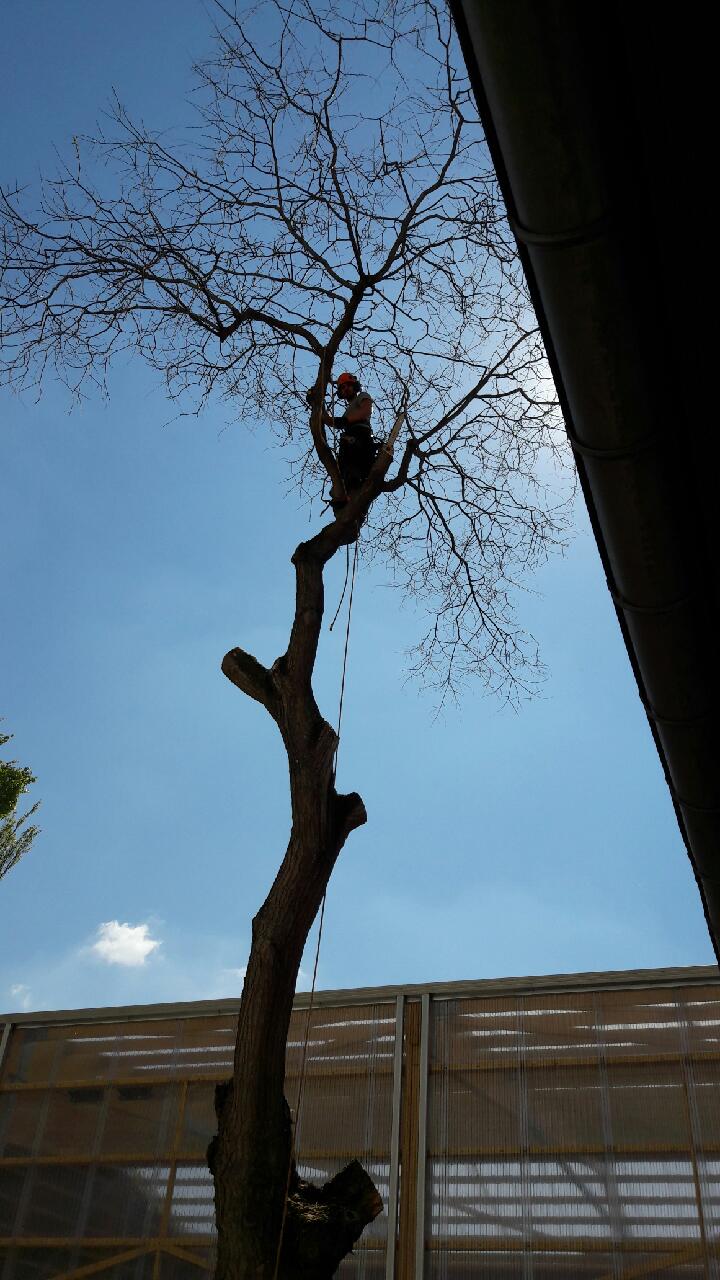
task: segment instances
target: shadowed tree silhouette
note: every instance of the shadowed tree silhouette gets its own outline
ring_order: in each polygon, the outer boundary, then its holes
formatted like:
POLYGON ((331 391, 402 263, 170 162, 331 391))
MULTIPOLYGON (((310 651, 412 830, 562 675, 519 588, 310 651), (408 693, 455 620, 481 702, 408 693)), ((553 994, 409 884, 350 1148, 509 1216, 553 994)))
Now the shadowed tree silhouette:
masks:
POLYGON ((400 590, 427 603, 429 623, 411 664, 444 698, 472 675, 514 702, 533 686, 540 670, 535 645, 517 626, 512 602, 517 583, 563 541, 564 508, 540 480, 561 450, 562 434, 539 336, 448 15, 434 3, 327 5, 269 0, 240 12, 218 2, 214 55, 196 66, 198 127, 175 139, 138 124, 117 99, 108 126, 74 144, 74 157, 36 193, 15 188, 2 191, 3 373, 18 388, 37 385, 53 370, 77 397, 104 383, 113 355, 133 349, 165 377, 169 394, 198 411, 215 394, 239 416, 262 421, 288 449, 294 479, 323 513, 333 501, 336 514, 294 550, 295 613, 286 651, 267 666, 239 646, 228 651, 221 666, 229 680, 271 714, 288 753, 293 825, 285 857, 253 925, 231 1084, 217 1092, 218 1134, 208 1155, 215 1182, 219 1276, 226 1280, 330 1276, 381 1203, 357 1165, 320 1193, 300 1182, 292 1162, 292 1128, 283 1092, 287 1032, 301 955, 337 857, 350 833, 367 819, 361 797, 335 791, 336 733, 317 707, 311 683, 324 613, 323 570, 339 549, 362 539, 362 553, 384 557, 400 590), (384 442, 360 485, 345 492, 328 398, 341 361, 370 387, 384 442))

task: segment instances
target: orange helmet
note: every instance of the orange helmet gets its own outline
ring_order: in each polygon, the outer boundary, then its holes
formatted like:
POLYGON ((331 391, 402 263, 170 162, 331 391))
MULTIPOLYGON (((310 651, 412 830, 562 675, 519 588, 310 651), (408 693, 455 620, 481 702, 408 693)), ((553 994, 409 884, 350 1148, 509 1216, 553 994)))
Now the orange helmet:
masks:
POLYGON ((343 400, 350 401, 360 388, 360 384, 357 378, 352 374, 348 372, 344 372, 339 375, 336 384, 337 395, 343 400))

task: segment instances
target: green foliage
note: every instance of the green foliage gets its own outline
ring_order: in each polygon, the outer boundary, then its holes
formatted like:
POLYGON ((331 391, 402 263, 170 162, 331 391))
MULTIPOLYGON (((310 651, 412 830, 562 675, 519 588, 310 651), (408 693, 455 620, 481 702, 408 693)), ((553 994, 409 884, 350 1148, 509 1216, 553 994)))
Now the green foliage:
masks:
POLYGON ((31 784, 36 780, 29 768, 18 766, 16 761, 0 762, 0 819, 4 819, 14 811, 21 796, 31 784))
MULTIPOLYGON (((40 806, 36 803, 19 818, 16 813, 18 802, 30 785, 36 781, 30 769, 19 765, 16 760, 0 761, 0 879, 10 870, 30 847, 39 830, 35 825, 28 825, 28 821, 40 806)), ((0 747, 5 745, 13 735, 0 734, 0 747)))

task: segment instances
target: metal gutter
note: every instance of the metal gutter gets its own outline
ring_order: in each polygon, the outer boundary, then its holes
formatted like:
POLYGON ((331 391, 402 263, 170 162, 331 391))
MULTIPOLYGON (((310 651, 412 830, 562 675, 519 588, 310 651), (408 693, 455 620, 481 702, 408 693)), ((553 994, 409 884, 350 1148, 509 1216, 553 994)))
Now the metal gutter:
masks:
MULTIPOLYGON (((454 981, 431 984, 410 984, 322 991, 314 993, 313 1006, 320 1008, 345 1008, 376 1004, 387 1004, 396 1008, 397 997, 418 1001, 427 995, 439 1000, 470 997, 481 998, 541 994, 704 986, 720 984, 718 969, 713 965, 596 972, 454 981)), ((16 1026, 105 1023, 185 1017, 233 1016, 239 1009, 239 997, 217 1000, 207 1000, 1 1014, 0 1020, 16 1026)), ((298 993, 294 1001, 294 1010, 308 1009, 310 993, 298 993)))
MULTIPOLYGON (((678 373, 691 340, 675 319, 691 316, 687 276, 672 259, 678 225, 688 227, 694 217, 693 165, 685 163, 680 183, 669 180, 668 165, 687 153, 698 104, 678 83, 683 67, 683 26, 672 13, 641 6, 575 4, 560 0, 450 0, 458 33, 552 368, 591 521, 618 619, 697 882, 715 951, 720 960, 720 783, 719 721, 717 536, 707 440, 677 392, 678 373)), ((690 15, 688 40, 698 43, 690 15)))

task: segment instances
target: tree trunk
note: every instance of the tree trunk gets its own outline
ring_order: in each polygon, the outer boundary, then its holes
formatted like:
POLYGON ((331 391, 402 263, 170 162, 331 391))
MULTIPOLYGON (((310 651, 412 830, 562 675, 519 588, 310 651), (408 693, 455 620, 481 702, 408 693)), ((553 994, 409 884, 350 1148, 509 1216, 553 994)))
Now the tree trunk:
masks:
MULTIPOLYGON (((328 725, 321 721, 314 746, 306 748, 306 758, 297 764, 291 760, 291 788, 293 799, 293 829, 285 858, 267 900, 253 922, 252 943, 241 1003, 232 1085, 218 1096, 218 1138, 213 1155, 218 1243, 218 1278, 225 1280, 273 1280, 288 1181, 291 1174, 291 1124, 284 1093, 285 1052, 295 986, 305 941, 318 909, 333 865, 349 830, 366 819, 359 796, 338 796, 333 786, 331 769, 336 737, 328 725)), ((282 1276, 304 1275, 295 1265, 291 1247, 307 1238, 301 1233, 286 1229, 282 1276)))
POLYGON ((251 947, 240 1007, 233 1080, 216 1091, 217 1134, 207 1154, 215 1185, 218 1280, 276 1280, 298 1280, 328 1280, 368 1223, 382 1210, 382 1201, 366 1172, 355 1162, 323 1188, 315 1189, 298 1179, 293 1160, 290 1114, 284 1095, 286 1044, 297 976, 305 943, 338 855, 351 831, 366 822, 366 812, 359 794, 338 795, 334 783, 335 732, 319 713, 311 682, 324 608, 323 567, 339 547, 355 540, 362 516, 383 478, 380 467, 357 499, 351 501, 341 517, 295 551, 296 610, 288 651, 268 669, 239 648, 229 652, 223 661, 223 673, 244 692, 263 704, 278 724, 288 755, 292 809, 292 829, 286 854, 267 898, 253 922, 251 947))

